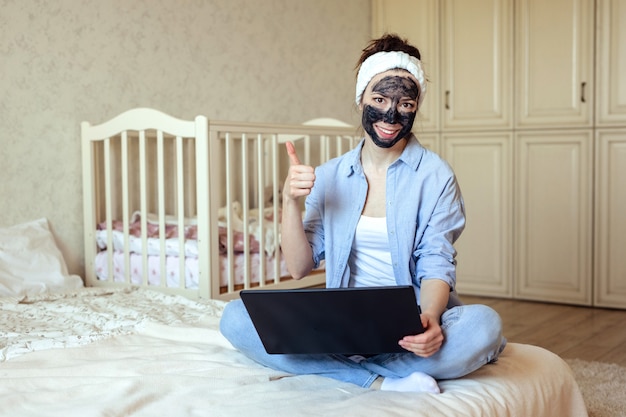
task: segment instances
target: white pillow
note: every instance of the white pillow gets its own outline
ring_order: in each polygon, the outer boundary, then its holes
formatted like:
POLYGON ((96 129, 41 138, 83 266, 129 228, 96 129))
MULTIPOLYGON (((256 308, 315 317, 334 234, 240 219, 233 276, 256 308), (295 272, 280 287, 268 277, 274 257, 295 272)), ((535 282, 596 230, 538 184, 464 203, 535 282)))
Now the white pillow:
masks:
POLYGON ((83 286, 81 278, 75 275, 69 275, 67 267, 62 255, 55 243, 54 238, 49 229, 47 219, 43 218, 31 222, 0 229, 0 296, 17 296, 34 295, 48 292, 79 288, 83 286))

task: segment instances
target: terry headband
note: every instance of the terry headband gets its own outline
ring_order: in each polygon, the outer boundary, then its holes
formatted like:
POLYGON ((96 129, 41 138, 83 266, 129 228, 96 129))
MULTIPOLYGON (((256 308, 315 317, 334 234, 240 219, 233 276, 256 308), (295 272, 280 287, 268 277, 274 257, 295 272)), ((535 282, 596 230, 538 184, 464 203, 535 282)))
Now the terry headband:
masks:
POLYGON ((357 75, 356 92, 356 104, 359 105, 361 100, 362 95, 371 79, 378 74, 393 69, 405 69, 417 79, 419 86, 418 108, 420 107, 426 92, 426 85, 424 73, 422 69, 420 60, 406 53, 398 51, 391 51, 389 52, 379 52, 368 57, 362 64, 357 75))

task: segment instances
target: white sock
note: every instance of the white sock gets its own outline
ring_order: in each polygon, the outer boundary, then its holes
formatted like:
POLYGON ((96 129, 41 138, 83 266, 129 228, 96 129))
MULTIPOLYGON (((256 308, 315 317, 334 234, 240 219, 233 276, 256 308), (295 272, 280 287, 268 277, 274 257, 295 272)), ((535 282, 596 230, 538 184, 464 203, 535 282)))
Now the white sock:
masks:
POLYGON ((387 377, 383 379, 380 389, 387 391, 412 392, 422 392, 435 393, 437 394, 441 392, 436 380, 427 374, 420 372, 415 372, 403 378, 391 378, 387 377))

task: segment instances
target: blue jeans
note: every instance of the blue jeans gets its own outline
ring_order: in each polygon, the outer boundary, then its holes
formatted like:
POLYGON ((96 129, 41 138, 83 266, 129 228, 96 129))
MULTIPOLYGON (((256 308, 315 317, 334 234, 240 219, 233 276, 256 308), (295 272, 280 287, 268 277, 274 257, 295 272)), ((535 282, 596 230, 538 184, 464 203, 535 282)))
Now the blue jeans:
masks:
POLYGON ((234 300, 226 304, 220 324, 220 330, 235 348, 253 360, 265 366, 291 374, 315 374, 358 385, 362 387, 369 387, 379 376, 396 378, 405 377, 416 371, 425 373, 436 379, 450 379, 462 377, 491 362, 495 362, 506 345, 506 340, 502 335, 501 318, 492 308, 482 305, 464 305, 451 308, 442 315, 442 328, 444 335, 444 342, 440 350, 434 355, 428 358, 422 358, 410 352, 405 353, 383 354, 370 357, 358 363, 344 355, 309 355, 267 354, 242 301, 234 300))

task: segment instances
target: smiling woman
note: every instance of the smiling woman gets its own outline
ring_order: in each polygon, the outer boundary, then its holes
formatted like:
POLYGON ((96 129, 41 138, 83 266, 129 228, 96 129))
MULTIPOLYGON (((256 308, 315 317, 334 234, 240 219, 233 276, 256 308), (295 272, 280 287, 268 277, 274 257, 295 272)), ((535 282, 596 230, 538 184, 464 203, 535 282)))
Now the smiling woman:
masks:
POLYGON ((263 365, 294 374, 317 374, 362 386, 393 391, 440 392, 436 380, 460 378, 497 359, 507 343, 502 335, 500 318, 494 310, 484 305, 461 305, 456 294, 456 251, 453 245, 465 226, 464 203, 453 171, 438 155, 423 148, 410 130, 426 91, 425 76, 421 66, 419 50, 397 36, 387 35, 373 41, 364 49, 357 65, 356 102, 362 112, 362 125, 366 134, 356 148, 316 168, 301 163, 293 146, 287 146, 290 165, 283 192, 282 233, 281 244, 289 272, 295 277, 303 277, 326 260, 326 288, 402 285, 411 285, 421 306, 420 318, 425 331, 417 335, 407 335, 397 342, 406 353, 370 352, 366 356, 308 355, 267 355, 241 300, 232 301, 225 309, 220 329, 236 348, 263 365), (303 221, 300 210, 300 200, 305 197, 306 214, 303 221))

